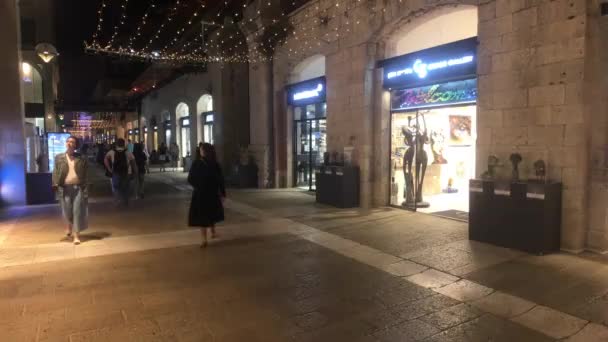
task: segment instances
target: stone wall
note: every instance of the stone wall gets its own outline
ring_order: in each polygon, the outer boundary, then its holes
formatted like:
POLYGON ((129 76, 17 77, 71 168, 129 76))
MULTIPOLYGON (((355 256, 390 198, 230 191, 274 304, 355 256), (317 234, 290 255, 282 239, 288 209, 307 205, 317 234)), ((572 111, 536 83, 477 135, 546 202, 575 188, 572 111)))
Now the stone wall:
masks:
POLYGON ((562 249, 580 251, 584 247, 585 231, 588 152, 584 99, 586 26, 587 21, 585 1, 561 0, 543 2, 509 1, 502 0, 479 5, 479 44, 478 72, 479 78, 477 175, 483 172, 489 154, 496 154, 503 163, 503 174, 510 172, 509 155, 518 151, 523 157, 522 169, 525 176, 533 176, 532 163, 539 158, 547 162, 549 179, 564 182, 562 225, 562 249))
MULTIPOLYGON (((562 249, 577 252, 588 246, 601 250, 607 250, 606 229, 608 193, 608 151, 606 147, 608 127, 606 112, 606 42, 600 38, 607 31, 605 19, 598 17, 599 1, 561 0, 434 1, 395 0, 358 1, 312 1, 291 15, 295 33, 274 55, 272 89, 257 94, 271 97, 273 121, 264 128, 273 130, 275 159, 276 186, 288 186, 285 175, 290 172, 288 160, 290 132, 283 91, 290 69, 306 58, 318 53, 326 55, 328 131, 328 150, 340 150, 346 146, 355 147, 355 161, 361 168, 361 206, 387 205, 388 201, 390 115, 388 111, 387 92, 382 89, 382 73, 374 67, 377 61, 387 57, 387 43, 415 19, 424 18, 438 9, 466 5, 478 5, 478 51, 477 176, 485 171, 488 155, 497 155, 503 163, 501 173, 505 178, 510 175, 509 155, 516 152, 523 156, 522 176, 526 178, 533 174, 533 162, 539 159, 546 160, 549 179, 563 182, 562 249), (589 175, 592 170, 595 175, 591 183, 589 175)), ((264 83, 264 79, 252 74, 251 83, 264 83)))

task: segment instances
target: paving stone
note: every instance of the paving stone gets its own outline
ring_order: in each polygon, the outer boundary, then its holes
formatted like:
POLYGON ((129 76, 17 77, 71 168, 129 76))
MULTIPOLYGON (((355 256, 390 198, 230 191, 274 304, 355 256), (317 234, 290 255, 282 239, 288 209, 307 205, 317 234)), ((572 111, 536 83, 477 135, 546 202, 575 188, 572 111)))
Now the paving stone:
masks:
POLYGON ((379 342, 408 341, 420 341, 439 332, 440 330, 433 326, 421 320, 411 320, 397 325, 386 330, 374 334, 374 336, 379 342))
POLYGON ((420 273, 428 269, 428 267, 406 260, 403 260, 396 263, 390 264, 380 268, 385 271, 394 275, 403 277, 408 276, 415 274, 420 273))
POLYGON ((483 311, 502 317, 509 318, 520 315, 525 312, 533 308, 536 304, 518 297, 514 296, 498 291, 497 291, 489 295, 470 302, 471 305, 483 311))
POLYGON ((465 302, 470 301, 484 297, 488 295, 494 291, 492 289, 467 280, 463 279, 443 287, 435 289, 435 291, 457 300, 465 302))
POLYGON ((405 278, 406 279, 414 284, 428 288, 438 288, 450 284, 459 280, 459 278, 437 270, 431 269, 405 278))
POLYGON ((558 311, 542 306, 536 306, 531 310, 523 314, 512 319, 515 322, 540 332, 548 336, 558 339, 564 338, 572 335, 580 331, 588 322, 586 321, 558 311))
POLYGON ((548 342, 554 340, 540 333, 506 320, 501 319, 491 315, 483 315, 483 316, 444 331, 429 338, 424 342, 486 342, 490 341, 495 342, 548 342))
POLYGON ((580 331, 574 335, 565 340, 567 342, 597 342, 608 341, 608 327, 601 325, 593 323, 589 323, 580 331))
POLYGON ((481 316, 482 312, 475 308, 463 303, 456 305, 422 317, 419 319, 421 320, 441 329, 439 330, 444 330, 463 323, 474 319, 481 316))

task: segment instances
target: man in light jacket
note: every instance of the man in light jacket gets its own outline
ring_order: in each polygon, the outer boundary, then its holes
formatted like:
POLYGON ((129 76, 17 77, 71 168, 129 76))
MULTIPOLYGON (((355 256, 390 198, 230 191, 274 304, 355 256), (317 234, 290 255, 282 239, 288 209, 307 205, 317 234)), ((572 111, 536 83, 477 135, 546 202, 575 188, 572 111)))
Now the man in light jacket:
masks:
POLYGON ((88 173, 88 161, 85 157, 76 152, 79 145, 78 139, 71 135, 66 141, 66 153, 56 155, 52 179, 53 188, 57 193, 62 210, 63 216, 66 220, 68 224, 66 230, 67 237, 73 237, 73 243, 77 245, 80 244, 79 233, 88 228, 88 191, 87 187, 88 173))

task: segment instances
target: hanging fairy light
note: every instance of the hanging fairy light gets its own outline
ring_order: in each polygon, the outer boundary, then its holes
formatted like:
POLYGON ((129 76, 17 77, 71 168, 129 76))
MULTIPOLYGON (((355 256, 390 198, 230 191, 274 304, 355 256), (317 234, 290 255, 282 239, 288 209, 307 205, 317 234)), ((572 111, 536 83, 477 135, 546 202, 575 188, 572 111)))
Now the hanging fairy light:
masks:
MULTIPOLYGON (((343 11, 341 5, 332 7, 336 10, 319 8, 319 1, 309 3, 306 7, 315 11, 304 11, 292 16, 284 11, 275 17, 264 19, 268 25, 255 25, 257 28, 246 36, 234 35, 229 27, 222 25, 214 29, 209 41, 203 41, 200 34, 185 41, 185 35, 189 28, 199 24, 204 4, 196 4, 202 8, 195 9, 189 20, 185 21, 182 27, 177 28, 174 36, 169 38, 161 49, 153 49, 152 44, 157 41, 176 16, 179 8, 183 6, 183 1, 176 0, 163 23, 153 31, 145 46, 140 49, 134 49, 133 44, 142 34, 142 26, 149 22, 147 13, 141 18, 141 22, 128 41, 127 48, 101 47, 94 38, 92 43, 84 43, 88 52, 155 61, 163 63, 172 63, 185 64, 190 63, 201 64, 217 62, 255 62, 271 60, 275 54, 284 54, 290 57, 318 49, 353 32, 353 25, 359 25, 361 21, 351 21, 340 16, 348 17, 348 12, 343 11), (288 23, 291 29, 283 28, 283 32, 275 32, 278 22, 288 23), (328 30, 328 23, 337 19, 337 25, 328 30), (274 31, 269 36, 268 31, 274 31), (181 40, 185 42, 178 45, 181 40)), ((256 9, 257 17, 241 19, 253 24, 260 21, 263 9, 269 7, 273 4, 264 2, 261 9, 256 9)), ((218 12, 220 16, 228 9, 229 1, 223 1, 223 5, 218 12)), ((361 0, 357 0, 355 7, 348 10, 356 10, 360 5, 361 0)), ((235 12, 231 17, 238 18, 240 13, 235 12)), ((248 4, 244 3, 241 7, 246 8, 248 4)), ((183 7, 191 10, 193 7, 183 7)))

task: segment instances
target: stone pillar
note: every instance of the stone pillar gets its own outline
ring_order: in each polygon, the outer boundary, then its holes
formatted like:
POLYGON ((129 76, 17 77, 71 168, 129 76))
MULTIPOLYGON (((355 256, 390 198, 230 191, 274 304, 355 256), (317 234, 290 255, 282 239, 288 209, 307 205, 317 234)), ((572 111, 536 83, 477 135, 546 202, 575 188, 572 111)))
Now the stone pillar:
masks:
POLYGON ((588 213, 588 224, 587 245, 589 249, 603 253, 608 252, 608 142, 608 99, 606 95, 608 91, 608 42, 605 38, 608 34, 608 17, 599 16, 599 6, 594 1, 595 6, 589 9, 590 13, 587 17, 587 40, 586 51, 585 96, 586 109, 589 119, 584 128, 586 134, 581 133, 581 137, 570 134, 570 139, 582 139, 586 136, 590 140, 591 150, 589 192, 584 210, 588 213))
POLYGON ((0 39, 3 47, 0 51, 0 74, 3 75, 0 79, 0 128, 0 206, 24 204, 26 196, 25 181, 25 143, 23 122, 24 118, 23 102, 20 87, 20 69, 18 12, 15 0, 0 0, 0 39))
POLYGON ((55 91, 55 85, 54 74, 55 62, 54 60, 49 63, 43 65, 42 75, 43 81, 44 111, 45 110, 44 114, 46 131, 49 132, 53 132, 57 131, 57 128, 55 116, 55 110, 54 108, 56 96, 55 91))
POLYGON ((272 76, 272 63, 268 62, 254 63, 249 65, 249 83, 250 105, 250 144, 249 149, 253 154, 258 167, 258 186, 262 188, 272 187, 273 183, 273 168, 272 164, 273 154, 271 149, 271 145, 273 133, 272 117, 273 107, 272 101, 273 101, 272 91, 273 87, 272 76))
POLYGON ((360 205, 364 208, 371 207, 373 198, 373 171, 372 162, 373 158, 374 128, 372 98, 373 94, 375 49, 372 44, 363 43, 337 52, 327 56, 327 110, 328 152, 343 152, 345 147, 353 147, 353 164, 360 167, 360 205))

